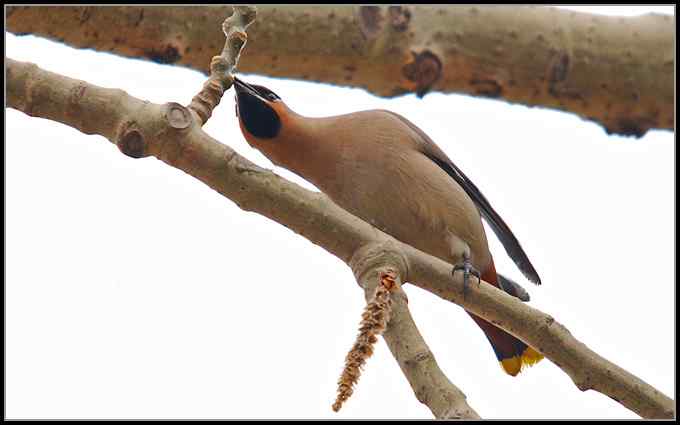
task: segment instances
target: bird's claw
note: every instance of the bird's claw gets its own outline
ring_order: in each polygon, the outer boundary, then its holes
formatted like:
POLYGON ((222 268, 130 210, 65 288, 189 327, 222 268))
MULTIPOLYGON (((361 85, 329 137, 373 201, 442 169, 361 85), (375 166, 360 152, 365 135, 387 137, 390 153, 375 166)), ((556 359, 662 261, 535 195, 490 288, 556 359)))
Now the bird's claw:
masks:
POLYGON ((463 262, 454 266, 452 271, 452 275, 454 275, 456 271, 462 271, 464 276, 463 299, 465 299, 468 291, 469 283, 469 276, 472 275, 478 278, 478 284, 481 284, 481 277, 480 273, 477 269, 473 267, 471 262, 469 256, 465 255, 463 259, 463 262))

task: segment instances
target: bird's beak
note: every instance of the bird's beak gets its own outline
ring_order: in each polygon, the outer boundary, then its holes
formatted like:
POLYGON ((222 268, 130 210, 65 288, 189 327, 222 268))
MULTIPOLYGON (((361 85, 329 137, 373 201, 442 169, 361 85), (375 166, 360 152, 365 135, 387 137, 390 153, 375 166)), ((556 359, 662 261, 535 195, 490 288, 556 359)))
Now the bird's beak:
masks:
POLYGON ((241 80, 234 76, 234 86, 237 97, 245 94, 249 95, 254 96, 263 100, 259 94, 253 87, 241 80))

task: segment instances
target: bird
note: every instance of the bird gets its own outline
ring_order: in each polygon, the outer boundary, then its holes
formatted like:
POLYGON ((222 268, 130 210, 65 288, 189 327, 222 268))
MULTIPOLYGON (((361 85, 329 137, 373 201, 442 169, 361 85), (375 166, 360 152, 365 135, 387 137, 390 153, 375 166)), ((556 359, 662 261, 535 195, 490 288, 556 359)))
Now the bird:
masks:
MULTIPOLYGON (((305 117, 291 110, 277 94, 264 86, 247 83, 234 75, 235 107, 240 129, 249 145, 261 151, 270 161, 295 173, 314 185, 340 207, 403 242, 452 264, 462 259, 451 271, 464 273, 464 296, 471 274, 524 301, 530 297, 518 283, 496 272, 482 221, 486 221, 501 242, 509 256, 528 280, 540 286, 540 277, 509 227, 481 192, 449 158, 420 128, 399 114, 386 110, 369 110, 328 117, 305 117)), ((487 337, 503 370, 512 377, 544 358, 540 353, 517 338, 479 317, 468 312, 487 337)))

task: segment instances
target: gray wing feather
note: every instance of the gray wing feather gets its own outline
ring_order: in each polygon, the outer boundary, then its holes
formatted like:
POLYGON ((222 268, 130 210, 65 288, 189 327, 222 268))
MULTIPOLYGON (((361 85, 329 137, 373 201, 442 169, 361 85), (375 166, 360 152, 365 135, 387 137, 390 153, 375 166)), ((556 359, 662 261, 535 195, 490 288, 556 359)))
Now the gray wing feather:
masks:
POLYGON ((527 279, 538 285, 542 284, 540 278, 520 244, 508 226, 477 187, 467 177, 425 133, 405 118, 395 113, 387 111, 398 118, 419 135, 423 153, 447 173, 462 187, 478 208, 482 216, 490 226, 501 242, 510 257, 527 279))

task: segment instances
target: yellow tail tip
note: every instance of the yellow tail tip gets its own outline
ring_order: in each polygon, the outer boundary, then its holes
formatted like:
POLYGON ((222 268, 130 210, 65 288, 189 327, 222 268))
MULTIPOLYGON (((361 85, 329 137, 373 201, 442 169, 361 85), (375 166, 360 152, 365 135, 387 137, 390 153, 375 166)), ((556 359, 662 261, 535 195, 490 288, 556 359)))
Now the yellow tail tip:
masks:
POLYGON ((510 375, 515 376, 520 372, 521 368, 521 363, 519 357, 515 356, 513 357, 504 359, 500 361, 502 367, 506 373, 510 375))
POLYGON ((501 365, 505 372, 512 376, 515 376, 524 369, 537 363, 545 357, 531 347, 527 347, 520 357, 516 356, 504 359, 500 361, 501 365))

